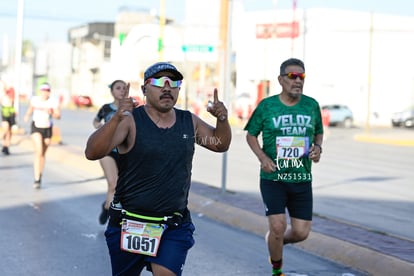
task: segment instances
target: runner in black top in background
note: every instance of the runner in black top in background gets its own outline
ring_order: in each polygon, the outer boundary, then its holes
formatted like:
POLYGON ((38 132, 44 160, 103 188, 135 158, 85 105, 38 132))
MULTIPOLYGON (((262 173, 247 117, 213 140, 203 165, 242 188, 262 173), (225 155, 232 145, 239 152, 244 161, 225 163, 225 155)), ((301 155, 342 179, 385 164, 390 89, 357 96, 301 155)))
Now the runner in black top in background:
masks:
MULTIPOLYGON (((106 200, 103 202, 101 214, 99 216, 99 222, 104 225, 108 219, 108 211, 113 198, 118 177, 118 153, 116 148, 113 148, 107 155, 99 160, 101 166, 103 170, 105 177, 107 181, 107 189, 106 200)), ((114 100, 112 103, 108 103, 103 105, 99 110, 96 116, 93 121, 93 126, 97 129, 103 126, 104 123, 108 122, 117 111, 118 110, 119 100, 122 99, 127 92, 127 85, 124 81, 120 80, 114 80, 109 86, 112 95, 114 100)))

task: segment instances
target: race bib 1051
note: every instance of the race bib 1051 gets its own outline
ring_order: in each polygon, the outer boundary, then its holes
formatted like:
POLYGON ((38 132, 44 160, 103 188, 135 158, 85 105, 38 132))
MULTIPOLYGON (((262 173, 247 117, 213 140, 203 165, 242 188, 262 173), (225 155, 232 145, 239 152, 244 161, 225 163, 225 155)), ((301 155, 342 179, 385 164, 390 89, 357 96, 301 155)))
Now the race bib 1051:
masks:
POLYGON ((148 223, 125 219, 124 218, 122 222, 121 241, 120 249, 130 252, 134 253, 147 255, 152 256, 156 256, 160 243, 161 239, 165 226, 163 225, 152 223, 148 223))

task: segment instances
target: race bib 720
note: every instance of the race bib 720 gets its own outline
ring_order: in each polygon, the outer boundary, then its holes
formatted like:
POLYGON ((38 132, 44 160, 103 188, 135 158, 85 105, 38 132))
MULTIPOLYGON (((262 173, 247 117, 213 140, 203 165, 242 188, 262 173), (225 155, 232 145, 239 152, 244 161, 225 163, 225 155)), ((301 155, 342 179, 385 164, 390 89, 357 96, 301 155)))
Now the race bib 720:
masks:
POLYGON ((278 159, 296 159, 308 154, 309 150, 309 138, 307 137, 285 136, 280 137, 276 137, 276 153, 278 159))

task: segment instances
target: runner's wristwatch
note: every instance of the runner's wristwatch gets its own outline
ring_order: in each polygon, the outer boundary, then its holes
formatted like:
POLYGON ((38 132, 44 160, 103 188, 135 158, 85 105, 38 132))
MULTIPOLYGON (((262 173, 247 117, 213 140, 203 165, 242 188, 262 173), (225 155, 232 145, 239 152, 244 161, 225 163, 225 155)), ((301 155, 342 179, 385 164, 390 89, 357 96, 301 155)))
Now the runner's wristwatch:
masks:
POLYGON ((314 143, 314 147, 319 147, 320 151, 321 154, 322 152, 322 148, 320 144, 318 144, 314 143))

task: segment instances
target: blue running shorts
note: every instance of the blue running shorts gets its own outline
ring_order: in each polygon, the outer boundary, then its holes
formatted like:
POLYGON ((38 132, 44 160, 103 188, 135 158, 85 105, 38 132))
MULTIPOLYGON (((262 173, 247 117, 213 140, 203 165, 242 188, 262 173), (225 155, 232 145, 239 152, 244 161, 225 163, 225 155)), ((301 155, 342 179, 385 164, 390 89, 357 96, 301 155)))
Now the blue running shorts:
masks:
POLYGON ((112 268, 112 275, 139 275, 145 266, 151 272, 151 263, 155 263, 165 267, 174 272, 177 276, 181 275, 189 249, 194 245, 194 241, 193 234, 195 230, 194 224, 190 222, 186 222, 173 229, 171 228, 167 228, 162 235, 160 246, 157 253, 157 256, 155 257, 127 252, 120 249, 121 227, 108 226, 105 232, 106 240, 110 255, 112 268))

